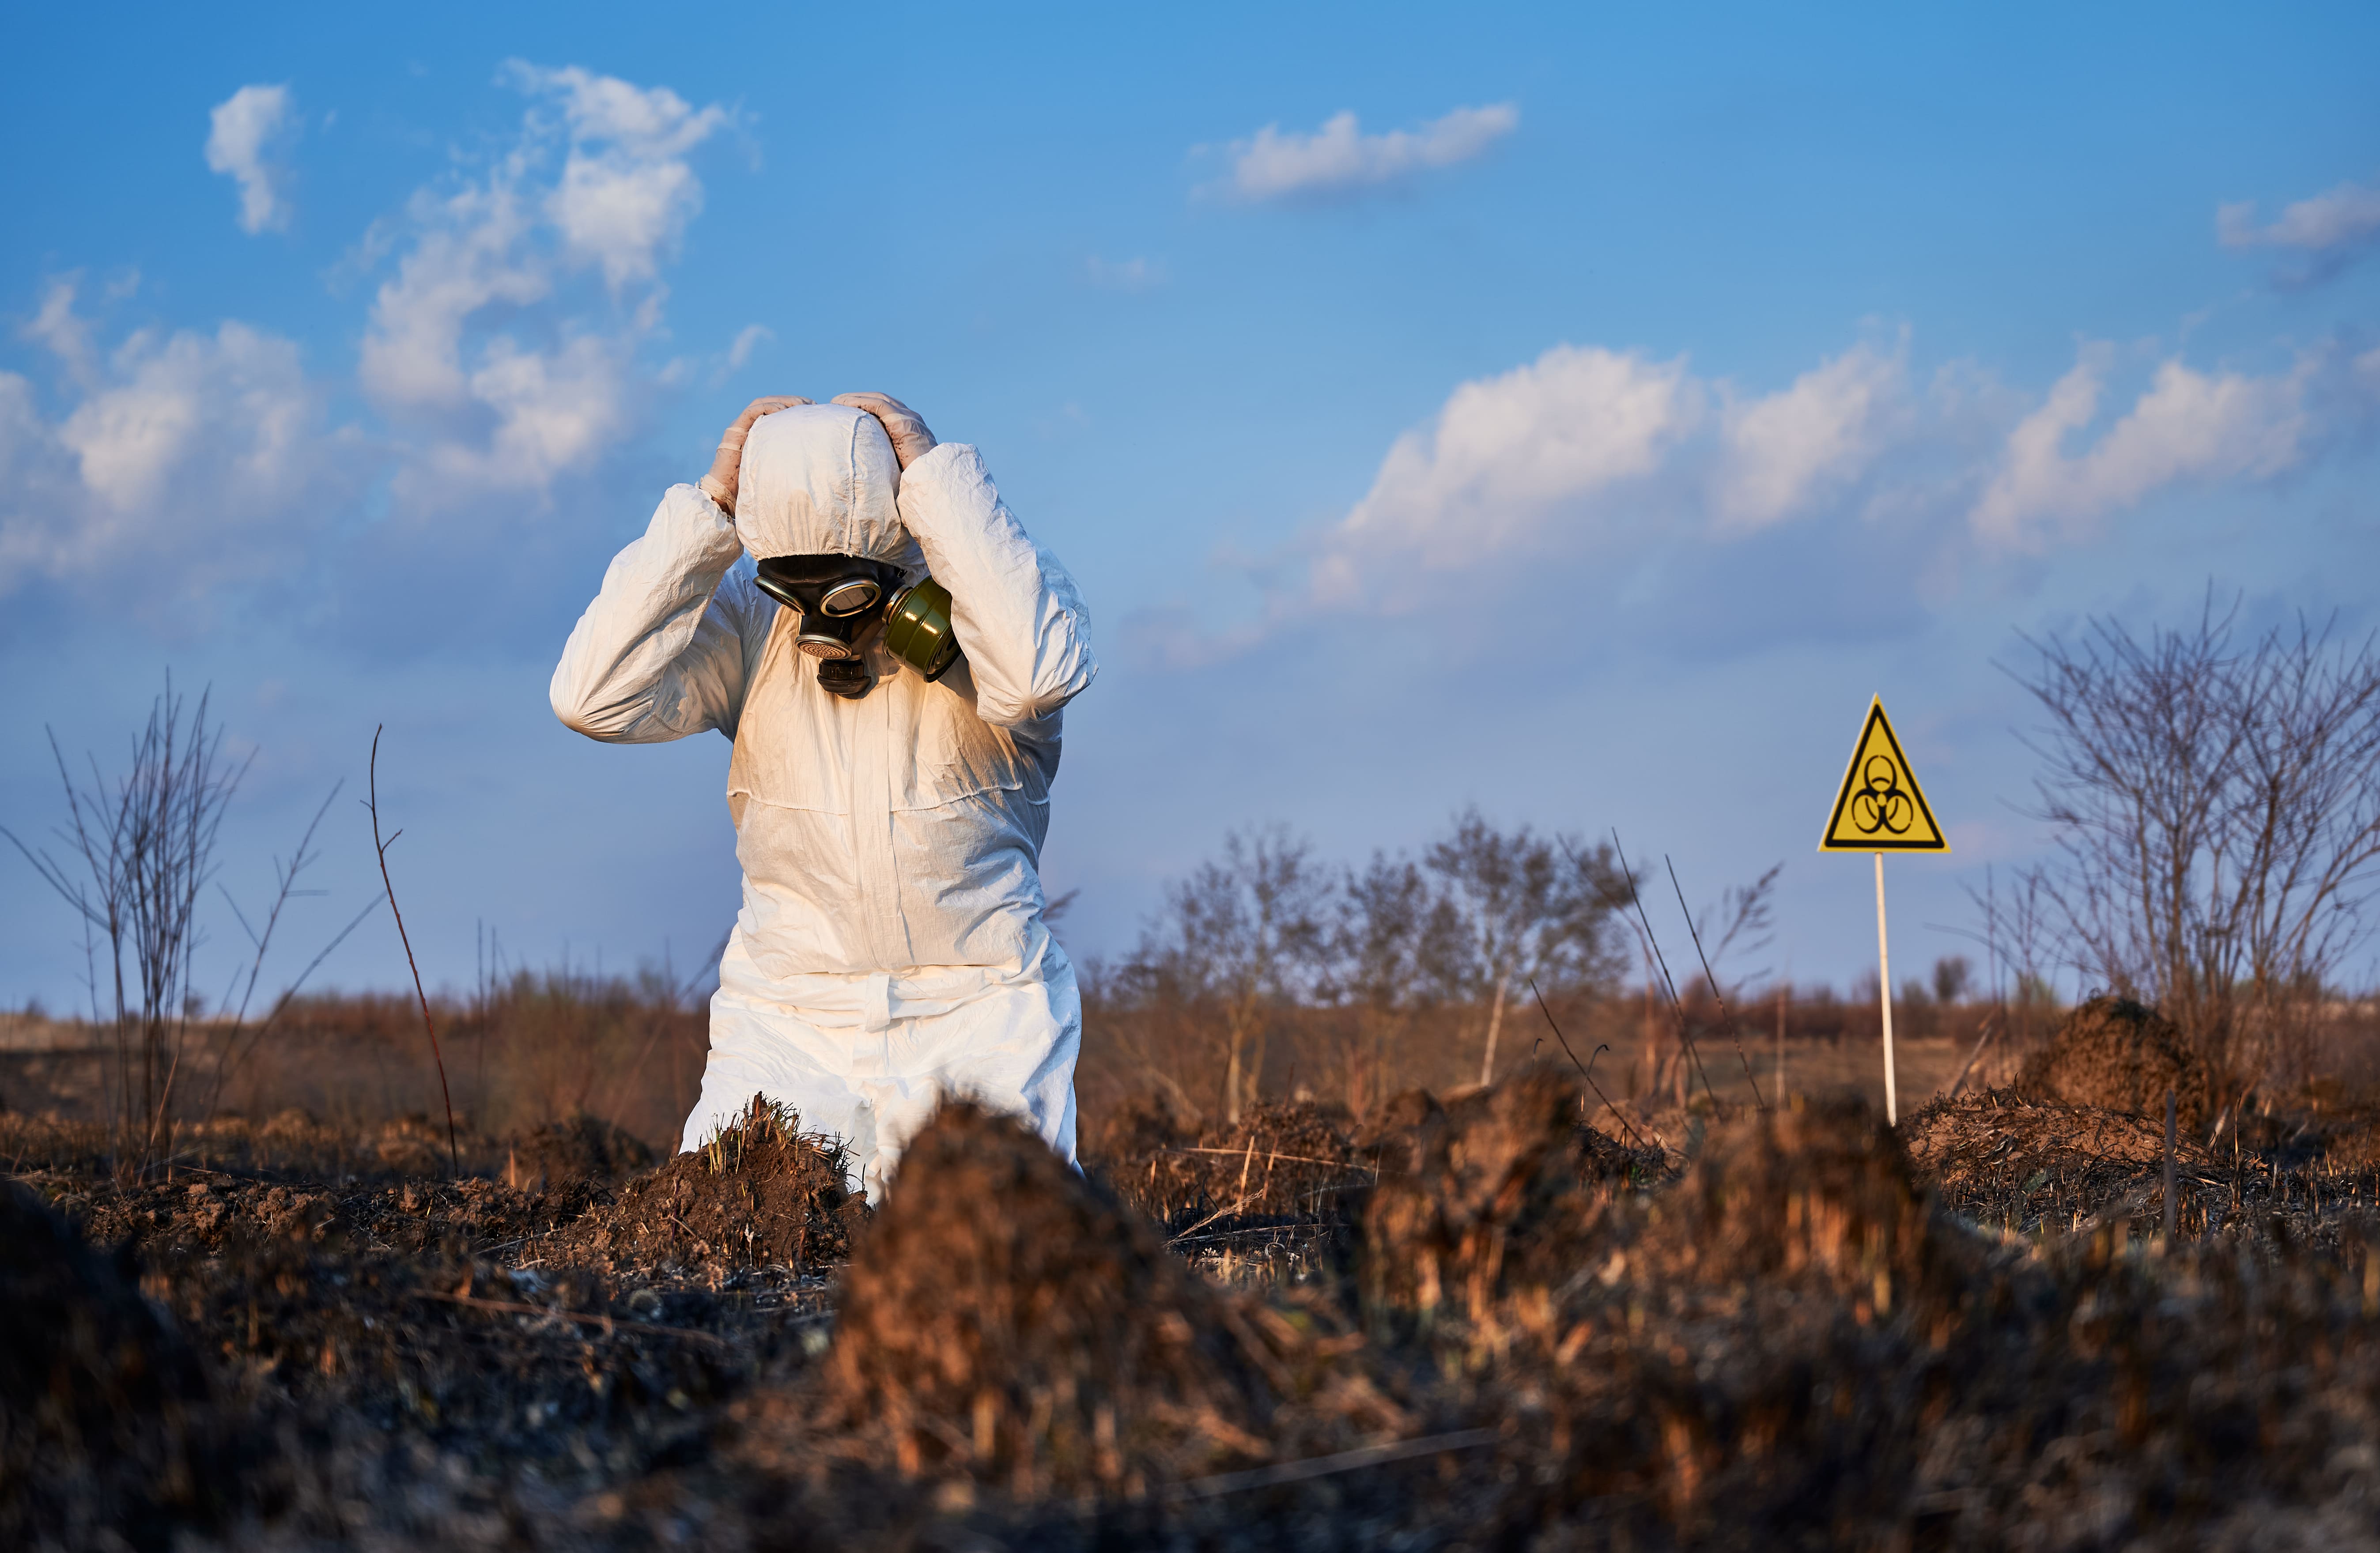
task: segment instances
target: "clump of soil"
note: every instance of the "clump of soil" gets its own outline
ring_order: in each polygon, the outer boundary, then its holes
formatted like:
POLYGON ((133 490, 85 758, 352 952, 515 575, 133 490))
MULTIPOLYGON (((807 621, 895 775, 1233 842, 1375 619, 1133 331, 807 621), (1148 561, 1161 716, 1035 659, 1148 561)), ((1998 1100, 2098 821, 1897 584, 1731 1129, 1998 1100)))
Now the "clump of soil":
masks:
POLYGON ((1625 1181, 1641 1161, 1625 1147, 1578 1123, 1579 1095, 1555 1073, 1542 1067, 1443 1106, 1419 1091, 1392 1101, 1374 1134, 1380 1182, 1363 1210, 1358 1273, 1363 1304, 1377 1317, 1398 1312, 1433 1321, 1440 1311, 1484 1313, 1503 1289, 1558 1282, 1572 1271, 1588 1227, 1608 1199, 1609 1183, 1625 1181))
POLYGON ((511 1139, 507 1147, 506 1184, 538 1191, 609 1185, 654 1165, 654 1152, 640 1139, 605 1120, 582 1113, 540 1125, 511 1139))
POLYGON ((1896 1290, 1937 1282, 1941 1270, 1929 1230, 1930 1204, 1915 1183, 1902 1144, 1864 1101, 1848 1099, 1756 1111, 1715 1125, 1681 1181, 1650 1207, 1647 1231, 1630 1256, 1650 1259, 1666 1276, 1719 1286, 1759 1280, 1826 1287, 1843 1298, 1888 1311, 1896 1290))
POLYGON ((1071 1170, 1020 1123, 965 1102, 949 1102, 907 1147, 886 1204, 844 1273, 835 1341, 817 1401, 792 1394, 755 1412, 748 1451, 780 1468, 817 1454, 808 1439, 811 1407, 834 1455, 892 1463, 903 1473, 961 1476, 1014 1493, 1138 1498, 1157 1484, 1397 1430, 1408 1420, 1350 1360, 1362 1339, 1332 1329, 1327 1310, 1269 1308, 1202 1281, 1167 1250, 1155 1227, 1071 1170))
MULTIPOLYGON (((1932 1183, 1943 1206, 1979 1224, 2029 1231, 2042 1225, 2069 1230, 2082 1218, 2140 1193, 2161 1193, 2165 1139, 2163 1119, 2086 1106, 2050 1104, 2011 1089, 1932 1102, 1901 1127, 1914 1170, 1932 1183)), ((2232 1172, 2188 1129, 2179 1129, 2174 1151, 2181 1185, 2196 1193, 2232 1172)))
POLYGON ((2028 1058, 2014 1082, 2019 1090, 2070 1104, 2162 1118, 2168 1088, 2177 1095, 2180 1125, 2194 1130, 2204 1129, 2214 1117, 2216 1081, 2205 1061, 2190 1047, 2176 1025, 2151 1008, 2123 997, 2101 996, 2074 1008, 2047 1043, 2028 1058))
POLYGON ((844 1150, 839 1142, 799 1131, 797 1117, 757 1096, 747 1112, 700 1148, 676 1156, 652 1174, 629 1182, 610 1203, 599 1203, 559 1236, 557 1250, 599 1261, 713 1268, 783 1267, 799 1275, 848 1256, 854 1231, 867 1218, 866 1201, 848 1188, 844 1150))
POLYGON ((209 1524, 222 1510, 206 1379, 193 1354, 157 1320, 121 1265, 94 1254, 62 1220, 13 1183, 0 1183, 0 1546, 15 1547, 129 1546, 164 1549, 176 1524, 209 1524))
POLYGON ((1099 1160, 1111 1183, 1128 1202, 1172 1226, 1208 1218, 1271 1219, 1321 1215, 1371 1183, 1371 1157, 1355 1143, 1352 1122, 1343 1108, 1309 1101, 1279 1101, 1256 1104, 1238 1123, 1220 1124, 1187 1136, 1153 1107, 1136 1108, 1104 1129, 1099 1160))

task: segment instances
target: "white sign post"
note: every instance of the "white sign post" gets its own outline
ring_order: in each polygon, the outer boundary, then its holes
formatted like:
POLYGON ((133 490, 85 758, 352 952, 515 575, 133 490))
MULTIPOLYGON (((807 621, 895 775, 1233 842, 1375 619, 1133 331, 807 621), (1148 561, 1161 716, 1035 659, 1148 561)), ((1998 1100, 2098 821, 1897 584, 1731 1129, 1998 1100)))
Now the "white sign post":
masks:
POLYGON ((1877 698, 1874 698, 1821 841, 1819 851, 1873 852, 1875 864, 1879 964, 1879 989, 1886 1107, 1888 1123, 1897 1126, 1897 1091, 1883 856, 1887 851, 1947 853, 1950 850, 1877 698))

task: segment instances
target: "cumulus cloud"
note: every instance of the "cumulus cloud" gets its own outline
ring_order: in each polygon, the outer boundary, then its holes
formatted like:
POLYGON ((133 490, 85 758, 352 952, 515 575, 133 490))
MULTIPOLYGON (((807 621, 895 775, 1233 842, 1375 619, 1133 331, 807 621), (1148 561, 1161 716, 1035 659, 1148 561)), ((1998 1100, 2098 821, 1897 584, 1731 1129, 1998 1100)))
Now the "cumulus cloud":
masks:
POLYGON ((1323 540, 1314 566, 1313 593, 1321 602, 1340 601, 1394 584, 1414 571, 1456 568, 1478 561, 1592 538, 1581 505, 1657 470, 1668 450, 1697 423, 1705 395, 1682 361, 1658 362, 1633 352, 1558 345, 1526 366, 1458 387, 1430 425, 1402 435, 1386 455, 1369 491, 1323 540))
POLYGON ((2066 443, 2095 420, 2114 352, 2102 343, 2083 346, 2075 365, 2010 433, 1999 467, 1969 516, 1973 529, 1990 543, 2036 552, 2056 539, 2078 536, 2103 516, 2173 484, 2275 476, 2299 464, 2305 451, 2311 425, 2305 400, 2311 363, 2286 373, 2258 377, 2232 371, 2200 372, 2173 358, 2163 362, 2140 399, 2088 450, 2069 454, 2066 443))
POLYGON ((298 127, 292 97, 287 85, 247 84, 211 111, 211 131, 203 151, 209 169, 234 180, 239 191, 238 225, 250 235, 285 228, 293 212, 287 195, 288 172, 278 154, 298 127))
MULTIPOLYGON (((558 477, 598 457, 632 422, 641 389, 637 353, 658 327, 665 292, 657 276, 702 202, 688 154, 730 121, 722 107, 694 108, 667 87, 643 88, 574 67, 550 70, 515 62, 504 77, 533 99, 517 140, 477 172, 415 195, 400 228, 377 239, 396 253, 395 273, 376 290, 360 352, 358 380, 377 409, 414 431, 414 455, 395 479, 401 501, 432 506, 464 493, 494 490, 542 495, 558 477), (609 296, 608 317, 597 321, 569 308, 568 292, 577 275, 599 274, 609 296)), ((747 354, 759 336, 746 335, 737 347, 747 354)))
POLYGON ((576 258, 598 264, 612 288, 654 277, 660 258, 674 249, 686 225, 700 209, 701 187, 685 157, 730 120, 725 109, 715 104, 698 111, 665 86, 645 89, 575 67, 545 70, 517 60, 507 70, 522 90, 560 103, 567 126, 568 153, 558 183, 546 198, 546 212, 576 258))
MULTIPOLYGON (((236 321, 212 331, 137 332, 90 370, 87 391, 63 419, 49 419, 27 378, 0 374, 0 584, 3 594, 36 576, 84 582, 138 568, 152 597, 199 597, 221 584, 252 580, 285 568, 357 479, 354 433, 324 428, 322 385, 309 380, 295 342, 236 321)), ((76 317, 77 329, 52 331, 70 370, 89 346, 91 327, 76 317)), ((71 282, 49 294, 73 318, 71 282)))
POLYGON ((1718 524, 1723 531, 1747 531, 1769 526, 1805 507, 1813 497, 1862 474, 1884 448, 1891 412, 1906 389, 1906 335, 1890 354, 1862 344, 1803 374, 1783 391, 1730 405, 1725 415, 1713 502, 1718 524))
MULTIPOLYGON (((79 276, 53 280, 17 332, 47 350, 51 374, 0 373, 0 594, 42 580, 97 587, 138 565, 151 607, 314 578, 313 603, 349 634, 390 625, 394 639, 419 650, 427 613, 468 612, 483 625, 490 598, 517 596, 565 530, 533 540, 519 515, 549 505, 564 482, 595 479, 620 456, 673 368, 650 362, 666 294, 661 276, 701 200, 688 154, 726 123, 725 111, 585 71, 515 66, 505 78, 529 97, 517 133, 374 223, 351 260, 358 273, 376 274, 353 384, 375 414, 370 431, 330 423, 326 408, 347 384, 310 377, 293 341, 235 319, 210 329, 112 328, 83 308, 79 276), (499 530, 476 519, 499 509, 516 521, 499 530), (356 504, 375 491, 370 522, 356 504)), ((211 156, 261 194, 247 210, 260 227, 283 214, 268 149, 291 120, 285 88, 250 88, 219 109, 211 156)), ((755 324, 725 354, 738 364, 769 334, 755 324)))
POLYGON ((2265 479, 2300 468, 2326 446, 2357 439, 2380 406, 2380 349, 2333 342, 2269 374, 2161 361, 2140 391, 2108 409, 2116 351, 2093 344, 2043 396, 2022 395, 1971 362, 1947 362, 1921 384, 1912 380, 1908 334, 1854 344, 1765 394, 1693 374, 1685 361, 1597 346, 1559 345, 1526 365, 1457 385, 1433 418, 1393 440, 1365 494, 1338 519, 1305 531, 1269 554, 1218 556, 1218 565, 1257 585, 1262 601, 1232 625, 1187 609, 1141 617, 1135 629, 1164 659, 1192 662, 1251 648, 1319 611, 1409 612, 1479 578, 1562 577, 1582 607, 1651 607, 1667 622, 1694 618, 1703 637, 1725 637, 1729 617, 1773 608, 1766 590, 1787 572, 1839 590, 1828 609, 1858 609, 1862 590, 1882 588, 1912 608, 1916 591, 1954 589, 1965 567, 2087 540, 2107 519, 2172 491, 2265 479))
POLYGON ((1223 188, 1240 199, 1255 201, 1339 193, 1391 183, 1426 169, 1450 165, 1475 158, 1519 126, 1518 106, 1508 103, 1457 109, 1415 129, 1365 135, 1353 110, 1340 112, 1312 134, 1282 133, 1277 125, 1267 125, 1250 139, 1231 143, 1232 171, 1223 188))

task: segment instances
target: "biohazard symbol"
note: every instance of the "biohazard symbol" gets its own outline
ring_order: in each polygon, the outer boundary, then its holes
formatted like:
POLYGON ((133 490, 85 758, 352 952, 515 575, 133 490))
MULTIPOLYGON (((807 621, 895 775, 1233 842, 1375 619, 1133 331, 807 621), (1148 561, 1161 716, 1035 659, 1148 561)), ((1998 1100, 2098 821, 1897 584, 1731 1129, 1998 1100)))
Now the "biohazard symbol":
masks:
POLYGON ((1878 699, 1873 700, 1820 843, 1820 850, 1946 852, 1949 850, 1878 699))

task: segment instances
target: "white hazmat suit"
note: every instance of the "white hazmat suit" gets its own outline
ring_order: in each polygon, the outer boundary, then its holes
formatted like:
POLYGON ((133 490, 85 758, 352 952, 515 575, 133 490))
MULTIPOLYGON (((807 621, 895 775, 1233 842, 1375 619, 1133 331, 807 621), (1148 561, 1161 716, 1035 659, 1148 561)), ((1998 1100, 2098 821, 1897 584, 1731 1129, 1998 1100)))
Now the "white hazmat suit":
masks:
POLYGON ((671 487, 643 536, 620 552, 566 645, 550 688, 555 714, 575 730, 607 743, 660 742, 715 728, 734 740, 727 789, 745 889, 711 1006, 710 1060, 680 1147, 691 1150, 760 1094, 795 1110, 804 1128, 845 1138, 857 1181, 874 1197, 905 1142, 944 1093, 963 1093, 1026 1117, 1062 1158, 1074 1160, 1080 1002, 1073 968, 1046 927, 1038 863, 1060 750, 1061 710, 1094 678, 1087 611, 1071 577, 1003 506, 975 448, 945 443, 902 469, 880 421, 854 407, 804 405, 759 419, 744 444, 734 518, 693 485, 671 487), (890 562, 948 588, 962 660, 934 685, 873 645, 876 688, 855 701, 827 692, 795 643, 799 616, 757 588, 754 559, 834 553, 890 562))

